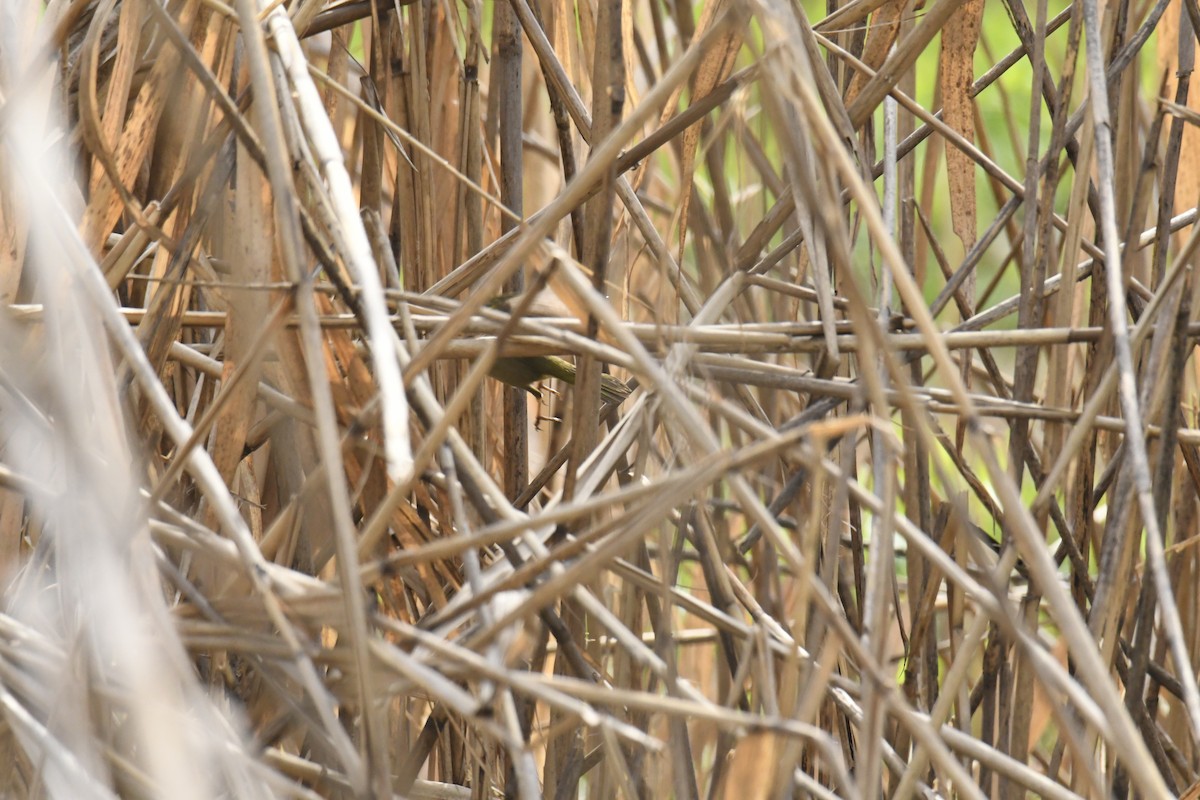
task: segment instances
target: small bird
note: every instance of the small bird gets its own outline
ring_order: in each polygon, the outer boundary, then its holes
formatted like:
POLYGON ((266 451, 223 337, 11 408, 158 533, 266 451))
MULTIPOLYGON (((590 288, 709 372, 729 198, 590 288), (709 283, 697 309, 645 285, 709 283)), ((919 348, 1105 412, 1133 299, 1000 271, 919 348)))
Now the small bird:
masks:
MULTIPOLYGON (((489 374, 494 378, 511 386, 525 390, 540 399, 542 394, 533 386, 540 381, 549 378, 556 378, 573 386, 576 382, 577 368, 570 362, 554 356, 498 357, 489 374)), ((602 374, 600 393, 603 401, 615 404, 623 402, 632 392, 627 385, 611 375, 602 374)), ((562 315, 551 301, 557 299, 545 292, 544 299, 536 301, 531 310, 535 316, 562 315)), ((487 303, 490 308, 506 312, 510 311, 510 303, 517 295, 501 295, 487 303)))
MULTIPOLYGON (((533 385, 546 378, 556 378, 572 385, 576 382, 577 367, 565 360, 554 356, 499 357, 490 371, 491 377, 516 388, 524 389, 540 399, 542 395, 533 385)), ((629 387, 614 376, 601 374, 600 397, 606 402, 618 404, 624 401, 631 393, 629 387)))

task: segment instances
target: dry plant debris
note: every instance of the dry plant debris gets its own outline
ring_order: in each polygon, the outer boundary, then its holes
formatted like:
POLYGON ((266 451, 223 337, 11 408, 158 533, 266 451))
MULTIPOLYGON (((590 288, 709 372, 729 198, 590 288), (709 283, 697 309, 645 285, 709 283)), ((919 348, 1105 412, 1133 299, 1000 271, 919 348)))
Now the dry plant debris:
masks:
POLYGON ((1193 73, 1198 4, 951 0, 803 3, 792 0, 343 0, 8 0, 0 5, 0 787, 3 797, 820 798, 1196 797, 1200 780, 1199 440, 1194 206, 1200 190, 1193 73), (529 393, 489 379, 554 372, 529 393))

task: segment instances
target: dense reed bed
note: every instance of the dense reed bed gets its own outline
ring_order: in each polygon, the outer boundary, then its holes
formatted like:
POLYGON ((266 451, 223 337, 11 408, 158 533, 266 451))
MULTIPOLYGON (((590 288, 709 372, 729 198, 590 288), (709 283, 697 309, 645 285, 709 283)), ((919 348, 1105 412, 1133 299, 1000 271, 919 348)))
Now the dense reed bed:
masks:
POLYGON ((0 4, 0 788, 4 797, 819 798, 1196 797, 1200 767, 1198 496, 1200 485, 1195 254, 1200 173, 1189 93, 1197 3, 864 0, 599 0, 293 0, 16 0, 0 4), (567 363, 525 392, 488 376, 513 373, 547 355, 567 363))

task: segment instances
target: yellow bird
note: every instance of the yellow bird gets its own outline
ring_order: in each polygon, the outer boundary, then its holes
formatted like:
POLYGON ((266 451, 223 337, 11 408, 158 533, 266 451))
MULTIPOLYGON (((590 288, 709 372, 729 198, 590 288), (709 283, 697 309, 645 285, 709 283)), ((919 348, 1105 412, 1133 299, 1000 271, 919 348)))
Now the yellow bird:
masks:
MULTIPOLYGON (((490 376, 509 385, 524 389, 540 399, 541 395, 533 386, 540 381, 549 378, 556 378, 572 385, 576 382, 577 367, 565 360, 554 356, 499 357, 490 371, 490 376)), ((608 374, 601 374, 600 397, 606 402, 619 404, 631 394, 631 390, 622 381, 608 374)))
MULTIPOLYGON (((525 390, 535 397, 541 398, 541 394, 533 385, 547 378, 557 378, 568 384, 575 385, 575 364, 551 355, 513 356, 509 359, 497 359, 489 374, 501 382, 525 390)), ((620 403, 631 394, 629 387, 611 375, 600 374, 600 398, 607 403, 620 403)), ((504 295, 486 304, 500 311, 509 311, 509 304, 515 295, 504 295)))

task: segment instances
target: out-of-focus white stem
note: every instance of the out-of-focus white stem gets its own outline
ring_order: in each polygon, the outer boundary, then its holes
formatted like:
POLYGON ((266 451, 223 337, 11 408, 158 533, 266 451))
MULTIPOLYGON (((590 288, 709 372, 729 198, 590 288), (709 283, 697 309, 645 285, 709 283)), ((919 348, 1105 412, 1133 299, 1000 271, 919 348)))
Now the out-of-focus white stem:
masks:
POLYGON ((381 409, 388 475, 395 482, 411 470, 413 459, 409 430, 409 410, 394 346, 394 339, 379 273, 358 209, 351 180, 346 170, 340 145, 323 103, 308 71, 308 64, 286 12, 282 7, 269 14, 267 22, 275 47, 293 89, 296 110, 325 179, 331 205, 339 223, 344 247, 343 258, 352 278, 362 289, 359 300, 364 315, 375 375, 382 398, 381 409))

